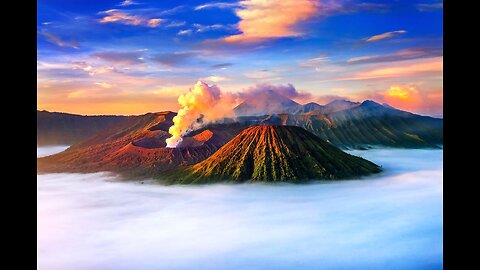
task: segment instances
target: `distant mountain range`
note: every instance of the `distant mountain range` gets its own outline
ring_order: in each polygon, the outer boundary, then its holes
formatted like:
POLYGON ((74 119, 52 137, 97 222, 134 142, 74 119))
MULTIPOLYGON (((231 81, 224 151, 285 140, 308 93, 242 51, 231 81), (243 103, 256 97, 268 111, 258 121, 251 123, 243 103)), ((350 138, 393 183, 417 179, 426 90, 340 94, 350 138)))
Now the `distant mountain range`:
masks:
MULTIPOLYGON (((272 91, 268 91, 263 95, 259 95, 257 99, 248 99, 233 110, 240 114, 247 113, 247 108, 254 111, 251 116, 242 116, 219 123, 210 124, 191 134, 193 134, 209 129, 219 133, 229 130, 229 139, 238 134, 245 127, 256 125, 290 125, 302 127, 307 130, 338 147, 361 149, 372 146, 384 146, 405 148, 436 148, 443 143, 443 119, 418 115, 396 109, 386 104, 382 105, 373 101, 367 100, 361 103, 344 100, 337 100, 325 105, 310 103, 301 105, 272 91), (286 106, 290 113, 276 113, 261 115, 256 114, 281 110, 282 106, 286 106), (261 106, 264 101, 270 106, 261 106)), ((59 113, 51 113, 43 111, 37 111, 37 145, 75 144, 97 133, 101 130, 116 126, 122 123, 128 124, 130 119, 141 118, 147 116, 83 116, 59 113)), ((162 146, 165 142, 151 138, 138 143, 154 146, 162 146)), ((162 130, 166 132, 172 123, 168 121, 162 124, 162 130)), ((186 145, 190 143, 188 139, 181 143, 186 145)))
POLYGON ((248 98, 243 102, 237 106, 233 110, 236 116, 252 116, 272 114, 279 113, 284 113, 293 112, 301 107, 302 105, 290 99, 271 90, 268 90, 261 93, 248 98))
POLYGON ((129 117, 125 116, 116 116, 112 115, 98 116, 86 116, 64 113, 41 111, 37 111, 37 145, 41 146, 46 145, 71 145, 81 141, 88 137, 93 135, 101 130, 123 121, 129 117))
POLYGON ((314 102, 312 102, 302 105, 294 101, 289 98, 271 90, 267 90, 250 97, 245 100, 233 109, 236 116, 258 116, 274 114, 302 114, 311 112, 316 114, 321 113, 329 113, 346 109, 349 109, 359 105, 359 102, 353 102, 345 100, 336 100, 325 105, 320 105, 314 102))
MULTIPOLYGON (((337 100, 323 106, 315 103, 309 103, 301 106, 302 110, 294 110, 290 113, 280 113, 252 116, 240 116, 234 120, 247 126, 258 125, 289 125, 302 127, 307 130, 338 147, 346 149, 363 149, 373 146, 385 146, 403 148, 437 148, 443 144, 443 119, 418 115, 396 109, 386 104, 382 105, 368 99, 362 103, 343 100, 337 100), (311 111, 307 108, 316 108, 311 111)), ((221 128, 221 124, 208 125, 203 129, 221 128)))

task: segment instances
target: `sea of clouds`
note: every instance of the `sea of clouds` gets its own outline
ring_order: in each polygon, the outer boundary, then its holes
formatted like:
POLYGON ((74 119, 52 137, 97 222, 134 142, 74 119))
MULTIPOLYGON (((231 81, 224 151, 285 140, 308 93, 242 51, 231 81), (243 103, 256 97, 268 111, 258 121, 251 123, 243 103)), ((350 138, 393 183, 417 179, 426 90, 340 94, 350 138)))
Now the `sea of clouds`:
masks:
POLYGON ((39 147, 37 147, 37 158, 40 157, 48 156, 65 150, 70 146, 64 145, 60 145, 58 146, 39 147))
MULTIPOLYGON (((375 149, 366 151, 349 151, 383 166, 385 173, 360 180, 297 185, 291 184, 256 184, 184 186, 165 186, 150 182, 119 182, 113 173, 84 174, 54 174, 38 175, 38 269, 247 269, 442 269, 443 253, 442 197, 443 165, 443 150, 415 150, 375 149)), ((36 153, 46 153, 46 148, 36 153)))

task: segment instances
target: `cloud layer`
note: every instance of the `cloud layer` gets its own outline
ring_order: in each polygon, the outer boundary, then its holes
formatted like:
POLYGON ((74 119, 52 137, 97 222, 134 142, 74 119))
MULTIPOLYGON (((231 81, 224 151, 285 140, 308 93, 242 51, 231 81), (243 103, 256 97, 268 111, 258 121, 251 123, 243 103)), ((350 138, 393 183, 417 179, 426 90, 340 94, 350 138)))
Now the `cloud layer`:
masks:
POLYGON ((166 186, 146 182, 121 181, 112 175, 103 173, 91 174, 38 174, 38 269, 209 269, 213 270, 232 269, 442 269, 443 250, 442 199, 443 165, 442 150, 376 150, 351 152, 383 166, 386 171, 376 178, 346 181, 339 183, 316 183, 305 185, 277 184, 273 185, 253 184, 236 185, 166 186))

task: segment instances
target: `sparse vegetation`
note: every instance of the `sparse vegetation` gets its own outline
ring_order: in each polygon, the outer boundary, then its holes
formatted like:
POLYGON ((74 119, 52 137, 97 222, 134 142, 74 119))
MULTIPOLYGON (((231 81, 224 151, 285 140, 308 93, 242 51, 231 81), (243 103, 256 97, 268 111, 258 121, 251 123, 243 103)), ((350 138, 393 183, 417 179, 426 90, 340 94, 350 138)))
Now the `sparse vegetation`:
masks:
POLYGON ((380 172, 380 167, 369 161, 346 153, 326 142, 302 128, 291 126, 254 126, 246 129, 207 159, 169 177, 169 182, 186 184, 197 183, 208 183, 228 180, 236 182, 251 181, 260 181, 273 182, 277 181, 288 182, 300 182, 311 179, 321 179, 330 180, 345 179, 380 172))

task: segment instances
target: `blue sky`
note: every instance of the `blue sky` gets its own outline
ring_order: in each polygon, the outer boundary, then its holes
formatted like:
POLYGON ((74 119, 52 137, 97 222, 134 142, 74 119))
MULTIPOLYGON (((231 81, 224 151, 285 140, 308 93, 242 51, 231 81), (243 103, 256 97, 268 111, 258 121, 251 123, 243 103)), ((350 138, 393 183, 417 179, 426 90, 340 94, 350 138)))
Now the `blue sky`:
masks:
POLYGON ((86 114, 138 114, 150 111, 178 110, 177 97, 199 80, 216 85, 224 92, 239 92, 257 85, 281 85, 292 84, 300 95, 290 97, 302 103, 309 101, 324 103, 339 98, 361 101, 368 98, 422 114, 441 115, 443 95, 443 5, 441 1, 385 1, 309 0, 185 1, 147 1, 81 1, 39 0, 37 14, 37 89, 39 109, 86 114))

